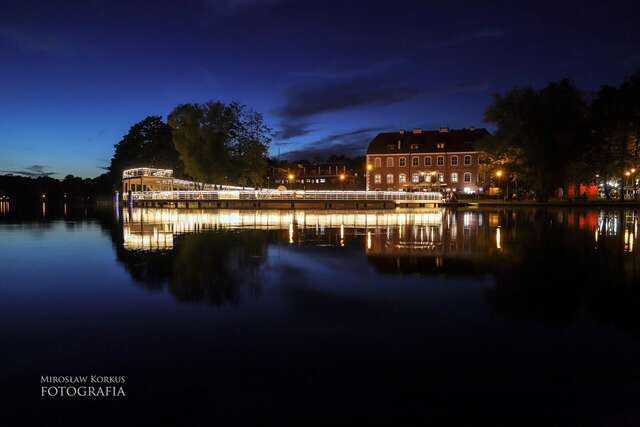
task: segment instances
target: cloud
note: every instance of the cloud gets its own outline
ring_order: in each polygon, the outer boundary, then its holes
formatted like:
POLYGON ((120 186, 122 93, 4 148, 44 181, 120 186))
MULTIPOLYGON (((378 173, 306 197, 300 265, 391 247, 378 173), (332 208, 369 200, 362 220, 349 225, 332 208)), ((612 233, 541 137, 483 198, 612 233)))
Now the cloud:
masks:
POLYGON ((286 140, 297 137, 306 135, 311 132, 311 130, 308 123, 304 122, 289 121, 285 121, 280 125, 280 129, 275 132, 275 138, 279 140, 286 140))
POLYGON ((477 80, 479 81, 472 81, 462 82, 454 85, 446 89, 445 88, 445 92, 452 93, 460 93, 479 92, 488 91, 490 87, 489 81, 477 80))
POLYGON ((390 124, 386 126, 358 128, 352 131, 328 135, 301 148, 284 153, 281 157, 289 160, 312 159, 322 160, 332 155, 344 155, 348 157, 362 156, 371 139, 379 132, 393 128, 390 124))
POLYGON ((0 28, 0 39, 21 49, 25 50, 38 52, 53 56, 62 56, 70 54, 69 45, 61 40, 49 34, 49 35, 38 33, 21 31, 14 28, 0 28))
POLYGON ((353 108, 374 105, 387 105, 407 100, 418 95, 420 91, 410 85, 402 83, 400 79, 394 79, 389 76, 378 76, 365 76, 346 79, 332 79, 315 84, 297 85, 290 88, 285 95, 285 103, 278 112, 281 117, 286 120, 298 120, 323 113, 346 110, 353 108))
POLYGON ((35 164, 26 167, 22 170, 3 170, 0 172, 6 173, 25 176, 30 177, 48 177, 56 174, 56 172, 50 171, 46 171, 47 167, 48 166, 35 164))

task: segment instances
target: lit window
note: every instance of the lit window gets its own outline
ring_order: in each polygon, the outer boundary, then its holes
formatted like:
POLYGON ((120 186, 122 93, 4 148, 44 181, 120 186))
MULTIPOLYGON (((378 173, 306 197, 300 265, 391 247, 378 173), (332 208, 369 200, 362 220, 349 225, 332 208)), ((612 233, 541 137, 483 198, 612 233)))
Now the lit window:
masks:
POLYGON ((394 165, 393 157, 388 157, 386 161, 386 166, 389 167, 393 167, 394 165))
POLYGON ((458 181, 458 173, 454 172, 452 173, 451 174, 451 182, 453 183, 457 183, 458 181))
MULTIPOLYGON (((376 174, 374 177, 374 183, 379 184, 381 183, 381 176, 380 174, 376 174)), ((323 180, 324 182, 324 179, 323 180)))
POLYGON ((419 149, 419 145, 417 144, 411 144, 411 150, 417 150, 419 149))
POLYGON ((412 160, 412 166, 416 167, 419 166, 419 157, 413 157, 412 160))
POLYGON ((443 143, 438 143, 437 146, 438 149, 443 149, 445 148, 445 144, 443 143))
POLYGON ((399 183, 402 184, 406 183, 406 175, 404 174, 400 174, 399 177, 399 183))
POLYGON ((458 164, 458 156, 451 156, 451 165, 453 166, 457 166, 458 164))
POLYGON ((425 177, 425 182, 430 183, 432 182, 432 178, 431 174, 427 174, 425 177))
POLYGON ((400 157, 399 160, 399 165, 400 167, 404 167, 406 164, 406 158, 404 157, 400 157))
POLYGON ((444 183, 444 173, 438 173, 438 181, 442 183, 443 181, 444 183))
POLYGON ((437 165, 439 166, 443 166, 444 164, 444 156, 438 156, 437 159, 437 165))
POLYGON ((471 155, 465 155, 464 158, 464 165, 471 165, 472 159, 471 155))
POLYGON ((419 184, 419 174, 416 173, 412 175, 412 182, 417 184, 418 182, 419 184))
POLYGON ((393 184, 394 179, 393 178, 393 174, 387 174, 386 179, 387 184, 393 184))
POLYGON ((471 179, 472 177, 470 172, 465 172, 464 175, 464 182, 471 182, 471 179))
POLYGON ((381 158, 378 157, 374 159, 374 164, 376 168, 380 168, 382 163, 381 158))

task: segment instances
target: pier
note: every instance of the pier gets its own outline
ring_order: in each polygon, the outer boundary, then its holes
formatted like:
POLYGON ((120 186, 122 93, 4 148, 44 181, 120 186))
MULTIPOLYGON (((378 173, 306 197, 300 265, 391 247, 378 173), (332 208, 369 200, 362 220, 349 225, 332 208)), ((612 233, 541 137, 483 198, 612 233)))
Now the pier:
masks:
POLYGON ((265 189, 257 190, 224 189, 216 190, 134 191, 124 195, 125 200, 133 207, 181 208, 271 208, 290 209, 303 208, 326 209, 390 209, 398 207, 435 207, 446 203, 440 192, 367 191, 337 191, 281 190, 265 189))

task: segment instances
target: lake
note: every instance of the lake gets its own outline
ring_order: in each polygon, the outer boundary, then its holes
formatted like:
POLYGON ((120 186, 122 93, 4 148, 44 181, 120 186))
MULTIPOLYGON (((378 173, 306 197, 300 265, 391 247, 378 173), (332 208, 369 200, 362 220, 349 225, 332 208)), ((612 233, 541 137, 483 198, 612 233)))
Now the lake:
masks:
POLYGON ((2 417, 53 420, 73 412, 92 424, 115 419, 134 425, 211 425, 250 421, 256 424, 356 423, 406 425, 433 421, 467 425, 539 425, 638 425, 640 389, 640 261, 637 248, 638 211, 625 209, 477 208, 366 211, 105 209, 81 210, 40 207, 20 211, 2 201, 0 208, 0 312, 4 392, 10 391, 2 417), (41 376, 126 376, 126 398, 41 397, 41 376))

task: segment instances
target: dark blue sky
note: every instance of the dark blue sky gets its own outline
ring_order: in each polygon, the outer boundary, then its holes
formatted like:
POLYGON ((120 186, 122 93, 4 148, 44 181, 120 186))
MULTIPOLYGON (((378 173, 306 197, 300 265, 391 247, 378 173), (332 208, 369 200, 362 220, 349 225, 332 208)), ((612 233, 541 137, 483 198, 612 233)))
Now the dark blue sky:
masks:
POLYGON ((378 131, 397 128, 482 126, 482 113, 492 94, 517 85, 540 86, 551 80, 569 77, 586 90, 596 90, 600 84, 615 84, 640 67, 640 7, 631 2, 538 2, 404 1, 203 0, 191 1, 60 1, 0 0, 0 170, 41 174, 97 176, 108 163, 115 144, 132 124, 148 115, 167 115, 177 103, 237 100, 262 113, 276 134, 271 153, 297 157, 296 151, 305 150, 308 158, 330 152, 353 154, 362 153, 368 140, 378 131))

